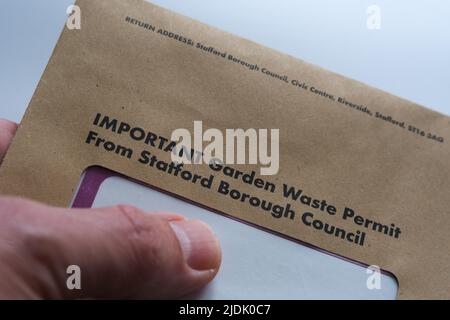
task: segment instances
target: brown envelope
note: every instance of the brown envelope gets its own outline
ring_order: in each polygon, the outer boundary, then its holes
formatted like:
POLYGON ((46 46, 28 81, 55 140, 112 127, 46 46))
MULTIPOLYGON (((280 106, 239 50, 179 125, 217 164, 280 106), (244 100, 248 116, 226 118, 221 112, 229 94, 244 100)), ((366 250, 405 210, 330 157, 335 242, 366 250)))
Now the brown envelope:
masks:
POLYGON ((376 265, 395 275, 399 283, 398 298, 450 298, 450 178, 450 122, 448 117, 286 55, 205 25, 150 4, 135 0, 78 0, 82 15, 81 30, 64 30, 7 155, 0 169, 0 193, 26 197, 60 206, 69 205, 82 172, 93 164, 105 167, 204 206, 366 265, 376 265), (274 193, 212 170, 206 165, 186 166, 189 170, 205 177, 215 176, 211 188, 190 182, 138 161, 142 150, 146 150, 165 163, 171 162, 170 153, 94 123, 97 113, 155 134, 161 143, 175 128, 193 128, 193 120, 201 120, 207 128, 280 128, 280 170, 275 176, 259 176, 258 166, 232 166, 246 172, 257 171, 257 177, 276 185, 274 193), (231 190, 293 210, 279 217, 249 203, 218 192, 221 181, 227 182, 231 190), (133 151, 133 156, 127 157, 86 141, 90 130, 116 146, 125 146, 133 151), (325 202, 337 208, 333 215, 313 204, 325 202), (283 193, 294 187, 298 198, 283 193))

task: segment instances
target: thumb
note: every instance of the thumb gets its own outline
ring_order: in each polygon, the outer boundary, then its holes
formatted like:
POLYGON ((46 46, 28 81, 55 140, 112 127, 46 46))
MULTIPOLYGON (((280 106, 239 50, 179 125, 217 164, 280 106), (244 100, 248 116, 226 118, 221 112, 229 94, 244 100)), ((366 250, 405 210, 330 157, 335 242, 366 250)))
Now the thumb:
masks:
POLYGON ((1 220, 9 222, 0 226, 1 243, 15 244, 20 249, 4 254, 0 246, 0 261, 15 261, 13 271, 15 276, 9 277, 9 288, 23 288, 21 293, 41 298, 168 298, 181 296, 200 288, 212 280, 219 269, 221 258, 219 242, 207 225, 199 221, 189 221, 180 216, 160 213, 148 214, 134 207, 121 205, 103 209, 64 209, 51 207, 25 200, 13 198, 1 198, 0 203, 1 220), (67 285, 68 275, 65 270, 73 264, 81 269, 80 279, 81 289, 70 290, 67 285), (13 259, 16 254, 21 254, 20 259, 13 259))

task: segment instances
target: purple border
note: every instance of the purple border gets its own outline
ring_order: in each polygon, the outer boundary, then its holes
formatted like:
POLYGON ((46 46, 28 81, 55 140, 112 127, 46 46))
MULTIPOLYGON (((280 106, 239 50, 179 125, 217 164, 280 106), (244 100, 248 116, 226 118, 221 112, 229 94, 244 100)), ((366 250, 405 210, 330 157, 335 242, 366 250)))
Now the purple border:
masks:
POLYGON ((114 173, 114 172, 98 166, 86 168, 85 174, 82 180, 71 208, 91 208, 101 185, 107 178, 118 175, 114 173))

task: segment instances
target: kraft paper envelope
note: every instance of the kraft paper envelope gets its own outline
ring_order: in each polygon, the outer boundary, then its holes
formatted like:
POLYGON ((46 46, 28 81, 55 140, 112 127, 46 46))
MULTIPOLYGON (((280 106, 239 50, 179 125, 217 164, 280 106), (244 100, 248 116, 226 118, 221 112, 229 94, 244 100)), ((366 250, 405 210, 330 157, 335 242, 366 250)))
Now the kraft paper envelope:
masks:
POLYGON ((81 30, 64 30, 0 170, 0 193, 27 197, 54 205, 65 206, 69 205, 81 175, 87 167, 101 166, 211 209, 363 264, 379 266, 396 277, 399 284, 398 298, 450 298, 450 233, 450 122, 448 117, 281 53, 199 23, 142 1, 126 0, 78 0, 82 15, 81 30), (159 163, 171 163, 171 155, 165 148, 173 130, 180 128, 192 129, 195 120, 202 120, 205 128, 257 128, 280 128, 280 165, 278 175, 261 176, 257 165, 229 166, 250 175, 254 170, 253 185, 205 165, 186 165, 184 169, 212 180, 209 187, 182 178, 142 160, 142 152, 156 156, 159 163), (128 132, 118 133, 118 126, 140 129, 152 137, 150 141, 133 139, 128 132), (260 202, 283 208, 282 214, 276 214, 261 207, 260 202), (104 141, 98 144, 88 139, 91 132, 104 141), (255 178, 275 188, 258 188, 255 178), (118 147, 127 148, 131 153, 116 152, 118 147), (226 184, 229 194, 218 192, 226 184), (247 193, 253 200, 238 198, 247 193))

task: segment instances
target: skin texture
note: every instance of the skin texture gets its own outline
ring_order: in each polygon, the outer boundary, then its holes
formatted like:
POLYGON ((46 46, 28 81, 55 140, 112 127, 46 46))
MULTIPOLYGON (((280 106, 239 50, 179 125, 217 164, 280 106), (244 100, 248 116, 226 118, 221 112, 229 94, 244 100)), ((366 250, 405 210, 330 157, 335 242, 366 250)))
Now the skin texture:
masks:
MULTIPOLYGON (((69 209, 52 207, 26 199, 4 196, 0 196, 0 286, 0 299, 67 299, 90 298, 177 298, 199 289, 211 281, 218 272, 221 261, 221 253, 218 239, 207 225, 200 221, 189 221, 179 215, 159 212, 147 213, 137 208, 125 205, 96 209, 69 209), (69 276, 66 269, 71 265, 78 265, 81 271, 81 289, 67 289, 67 280, 69 276)), ((0 119, 0 164, 18 127, 15 123, 0 119)))

